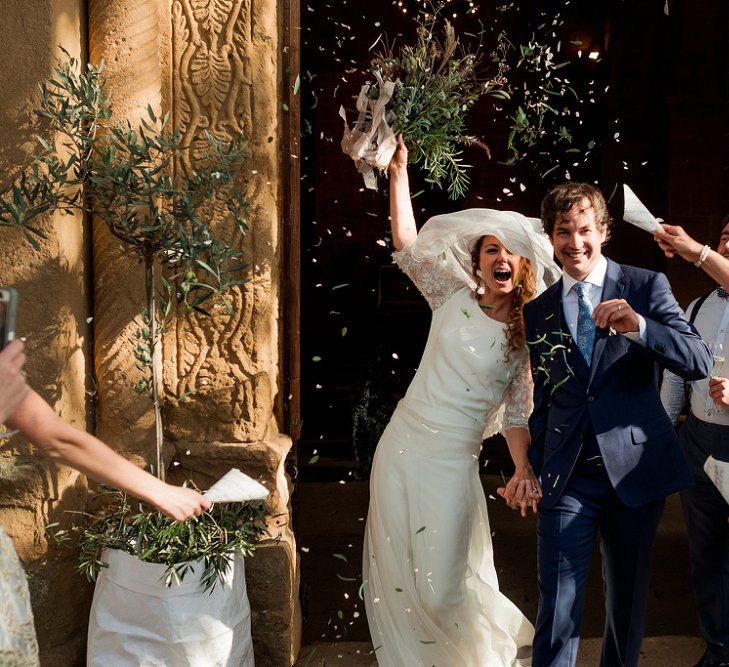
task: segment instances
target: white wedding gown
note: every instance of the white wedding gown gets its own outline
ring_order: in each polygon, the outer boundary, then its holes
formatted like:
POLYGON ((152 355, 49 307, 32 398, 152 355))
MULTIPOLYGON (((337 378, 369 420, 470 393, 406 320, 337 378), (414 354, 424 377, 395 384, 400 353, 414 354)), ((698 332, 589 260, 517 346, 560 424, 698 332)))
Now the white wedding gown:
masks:
POLYGON ((26 576, 10 539, 0 526, 0 664, 4 667, 33 667, 38 665, 38 650, 26 576))
POLYGON ((395 260, 416 284, 434 310, 429 336, 420 365, 405 397, 399 403, 377 447, 370 482, 370 503, 365 536, 363 563, 364 596, 372 640, 379 667, 525 667, 531 665, 532 624, 498 589, 486 503, 479 477, 479 451, 485 431, 501 431, 514 426, 526 427, 533 400, 526 350, 504 360, 505 327, 481 310, 471 291, 439 269, 438 260, 415 262, 408 248, 394 254, 395 260))

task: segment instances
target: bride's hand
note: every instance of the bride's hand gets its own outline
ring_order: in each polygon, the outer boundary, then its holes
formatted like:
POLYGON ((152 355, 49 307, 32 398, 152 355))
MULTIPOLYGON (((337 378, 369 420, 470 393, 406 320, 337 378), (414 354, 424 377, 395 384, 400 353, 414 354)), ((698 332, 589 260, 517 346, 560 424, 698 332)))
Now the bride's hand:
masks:
POLYGON ((397 147, 388 167, 391 176, 399 173, 407 171, 408 157, 408 150, 404 142, 402 134, 397 136, 397 147))
POLYGON ((499 487, 496 492, 504 498, 508 505, 514 509, 519 508, 522 517, 526 516, 529 506, 536 514, 538 503, 542 496, 542 491, 539 483, 530 466, 528 465, 517 469, 512 477, 508 482, 505 487, 499 487))

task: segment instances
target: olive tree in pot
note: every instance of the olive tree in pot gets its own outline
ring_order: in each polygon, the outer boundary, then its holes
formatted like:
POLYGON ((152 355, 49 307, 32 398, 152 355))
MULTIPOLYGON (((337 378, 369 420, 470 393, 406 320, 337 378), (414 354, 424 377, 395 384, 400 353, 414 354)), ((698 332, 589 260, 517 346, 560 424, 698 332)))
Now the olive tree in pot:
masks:
MULTIPOLYGON (((50 211, 91 213, 118 239, 128 258, 142 263, 145 273, 145 294, 140 295, 140 311, 134 356, 143 376, 133 390, 152 401, 155 426, 154 474, 164 478, 163 441, 159 363, 161 335, 179 310, 193 310, 205 314, 208 303, 220 302, 232 310, 224 292, 243 282, 239 250, 212 235, 205 218, 214 210, 225 209, 243 234, 247 228, 247 201, 235 170, 246 157, 241 137, 225 143, 206 132, 209 147, 204 164, 187 178, 173 176, 175 160, 181 151, 181 133, 169 130, 169 114, 159 119, 150 107, 138 127, 113 122, 102 66, 82 66, 68 55, 41 87, 39 148, 12 186, 0 198, 0 226, 16 226, 36 250, 45 235, 33 222, 36 217, 50 211)), ((89 627, 88 664, 108 666, 148 664, 183 665, 253 665, 250 635, 250 610, 245 588, 243 556, 249 554, 265 529, 265 508, 262 500, 236 504, 218 503, 197 519, 178 524, 117 492, 101 491, 99 507, 69 529, 55 531, 56 540, 78 545, 81 555, 80 570, 97 582, 89 627)))

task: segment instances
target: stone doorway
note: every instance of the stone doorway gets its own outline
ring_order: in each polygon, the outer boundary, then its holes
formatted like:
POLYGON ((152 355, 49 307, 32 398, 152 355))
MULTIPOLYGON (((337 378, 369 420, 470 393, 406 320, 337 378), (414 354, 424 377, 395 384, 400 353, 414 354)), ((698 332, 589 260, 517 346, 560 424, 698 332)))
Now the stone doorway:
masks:
MULTIPOLYGON (((379 193, 367 192, 350 162, 340 153, 341 125, 339 104, 351 109, 373 44, 382 32, 408 40, 413 26, 400 7, 414 11, 418 3, 371 0, 366 13, 345 2, 302 3, 301 28, 302 117, 301 246, 301 368, 302 422, 294 512, 301 551, 303 641, 368 641, 366 622, 359 597, 361 541, 367 503, 366 454, 353 443, 353 416, 370 381, 376 385, 380 404, 389 410, 404 391, 416 367, 427 333, 429 313, 422 300, 389 262, 387 180, 381 178, 379 193)), ((565 33, 564 40, 579 40, 578 30, 591 31, 609 45, 610 55, 598 73, 602 85, 611 89, 603 118, 593 118, 596 128, 612 113, 622 115, 619 142, 609 142, 616 130, 601 128, 606 144, 603 159, 585 179, 599 181, 608 194, 627 177, 623 162, 647 167, 630 171, 629 176, 655 209, 669 212, 707 238, 707 215, 717 222, 726 206, 726 152, 708 145, 713 137, 726 135, 726 90, 720 79, 726 71, 726 6, 715 0, 706 0, 689 11, 686 3, 674 3, 669 19, 655 3, 645 0, 629 6, 607 0, 579 8, 581 15, 565 33), (703 20, 718 26, 716 39, 699 53, 690 45, 703 20), (689 112, 690 78, 700 73, 706 85, 701 87, 701 108, 709 114, 689 112), (693 187, 707 193, 701 213, 686 198, 693 187), (712 174, 706 183, 681 166, 687 160, 701 164, 701 173, 712 174), (702 128, 691 145, 681 133, 687 124, 702 128), (636 89, 646 93, 636 100, 636 89)), ((421 183, 413 185, 419 220, 455 208, 494 206, 536 214, 543 191, 518 167, 508 174, 499 151, 509 130, 487 113, 474 121, 473 132, 487 136, 496 154, 491 162, 466 152, 478 164, 467 199, 454 203, 421 183), (530 187, 506 200, 502 188, 513 188, 513 176, 530 187)), ((625 225, 617 225, 609 254, 618 261, 666 271, 665 261, 649 239, 625 225)), ((689 593, 686 577, 668 591, 662 582, 654 587, 654 633, 693 633, 695 626, 690 612, 670 613, 662 606, 665 598, 684 599, 689 593)), ((686 566, 681 513, 675 510, 667 522, 657 554, 659 569, 678 553, 686 566)), ((680 263, 668 268, 681 303, 703 290, 701 274, 680 263)), ((485 490, 492 494, 501 470, 509 471, 508 455, 501 440, 487 443, 485 490)), ((496 556, 506 563, 518 553, 529 553, 528 529, 512 526, 494 509, 496 530, 508 533, 519 548, 496 556)), ((523 578, 533 576, 533 569, 504 568, 504 582, 519 592, 523 578)), ((587 623, 589 633, 600 634, 598 614, 587 623)), ((599 584, 593 572, 595 608, 599 609, 599 584)), ((537 3, 521 3, 524 12, 537 12, 537 3)), ((486 17, 496 3, 480 3, 486 17)))

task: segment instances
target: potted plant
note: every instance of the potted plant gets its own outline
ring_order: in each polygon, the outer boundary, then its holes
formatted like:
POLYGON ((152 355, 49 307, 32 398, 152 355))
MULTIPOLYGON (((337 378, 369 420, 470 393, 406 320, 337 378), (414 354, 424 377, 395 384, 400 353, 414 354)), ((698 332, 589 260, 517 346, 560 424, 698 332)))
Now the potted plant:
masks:
MULTIPOLYGON (((33 222, 37 216, 51 211, 92 213, 118 239, 128 257, 143 263, 145 275, 144 307, 140 309, 134 355, 143 376, 134 386, 134 392, 150 397, 155 420, 154 474, 164 479, 163 442, 159 364, 160 338, 179 309, 206 314, 209 301, 218 299, 231 311, 224 292, 243 281, 239 250, 212 235, 205 219, 213 208, 226 210, 242 233, 247 230, 247 201, 234 172, 245 156, 242 137, 226 143, 205 132, 209 148, 203 165, 188 177, 174 176, 172 167, 181 150, 181 133, 169 130, 169 114, 159 119, 150 106, 138 127, 114 123, 104 84, 103 65, 82 67, 69 55, 40 87, 41 103, 35 112, 46 124, 38 139, 38 149, 14 184, 0 198, 0 226, 16 226, 36 250, 45 235, 33 222)), ((261 501, 241 505, 217 504, 200 518, 177 524, 118 493, 103 493, 104 504, 75 528, 81 553, 80 569, 91 579, 98 579, 90 621, 88 662, 92 665, 154 664, 253 665, 249 612, 242 556, 250 553, 265 528, 265 509, 261 501)), ((73 538, 67 530, 57 533, 62 542, 73 538)))

